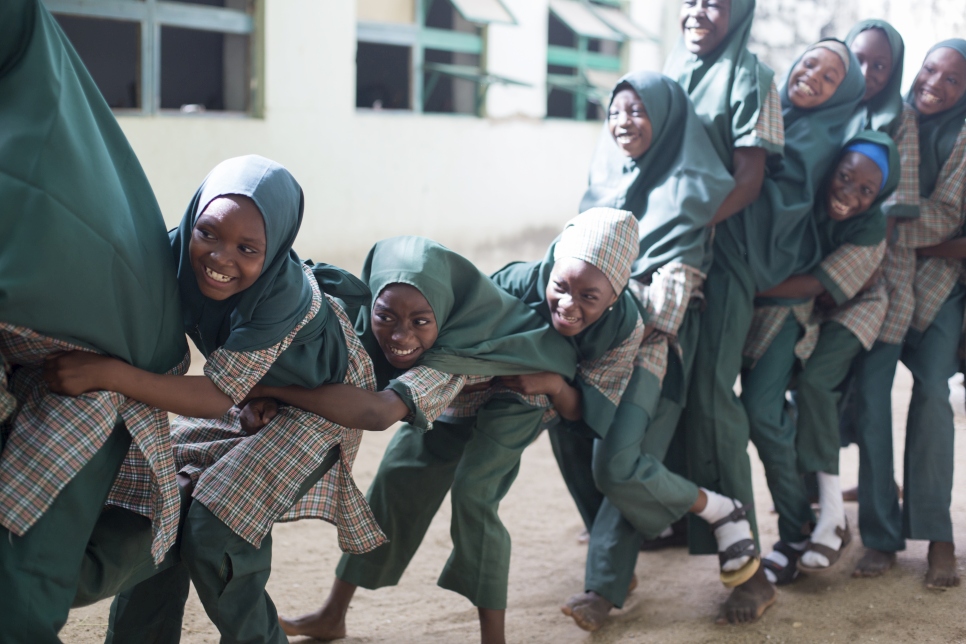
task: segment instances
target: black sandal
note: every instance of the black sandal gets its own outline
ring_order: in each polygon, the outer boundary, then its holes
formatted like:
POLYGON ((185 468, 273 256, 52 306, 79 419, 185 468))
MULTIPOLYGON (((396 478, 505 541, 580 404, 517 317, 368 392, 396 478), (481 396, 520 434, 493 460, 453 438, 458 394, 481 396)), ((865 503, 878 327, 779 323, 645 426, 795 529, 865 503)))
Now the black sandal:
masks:
POLYGON ((765 569, 772 572, 776 579, 775 586, 781 586, 789 584, 796 580, 800 573, 797 567, 797 563, 802 553, 783 541, 779 541, 772 546, 774 550, 786 556, 788 563, 783 566, 772 560, 766 557, 762 559, 761 564, 765 569))
MULTIPOLYGON (((758 550, 753 539, 747 538, 735 542, 724 551, 719 551, 718 555, 720 567, 731 560, 749 556, 749 561, 736 571, 719 571, 719 576, 725 587, 732 588, 740 585, 751 579, 758 570, 761 564, 758 550)), ((712 531, 728 522, 735 522, 746 519, 748 509, 747 505, 737 506, 725 517, 709 525, 712 531)))

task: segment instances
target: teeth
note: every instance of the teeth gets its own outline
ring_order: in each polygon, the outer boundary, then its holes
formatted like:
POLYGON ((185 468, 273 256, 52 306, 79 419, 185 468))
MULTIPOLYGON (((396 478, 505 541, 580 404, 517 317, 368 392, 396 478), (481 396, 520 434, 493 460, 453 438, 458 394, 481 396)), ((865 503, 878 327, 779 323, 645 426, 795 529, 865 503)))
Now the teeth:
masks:
POLYGON ((635 137, 635 135, 627 134, 619 134, 617 137, 617 141, 622 144, 626 144, 632 141, 635 137))
POLYGON ((558 316, 562 319, 569 323, 575 323, 579 320, 578 319, 577 317, 569 317, 562 314, 558 313, 558 316))
POLYGON ((940 103, 941 99, 935 95, 926 91, 922 91, 920 94, 920 101, 926 104, 933 105, 940 103))
POLYGON ((218 273, 214 271, 207 267, 205 267, 205 272, 207 276, 216 281, 222 283, 226 283, 232 280, 233 278, 229 276, 218 273))
POLYGON ((850 210, 849 206, 846 205, 833 197, 832 202, 832 207, 838 214, 843 215, 847 214, 850 210))
POLYGON ((399 356, 406 356, 411 354, 416 351, 416 347, 408 350, 400 350, 390 346, 390 350, 394 355, 399 356))
POLYGON ((803 93, 809 96, 814 96, 815 94, 811 87, 807 85, 806 81, 799 81, 797 84, 799 90, 803 93))
POLYGON ((694 27, 690 27, 689 30, 692 34, 699 37, 703 37, 709 34, 710 30, 706 28, 694 27))

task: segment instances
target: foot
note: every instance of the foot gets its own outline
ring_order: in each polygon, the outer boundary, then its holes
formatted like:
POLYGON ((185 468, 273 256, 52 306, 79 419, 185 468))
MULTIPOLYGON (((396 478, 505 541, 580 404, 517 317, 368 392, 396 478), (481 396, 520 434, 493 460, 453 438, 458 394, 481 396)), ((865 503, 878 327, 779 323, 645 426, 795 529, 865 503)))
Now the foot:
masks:
POLYGON ((324 607, 315 612, 290 619, 279 616, 278 621, 284 633, 288 636, 307 636, 318 640, 327 641, 339 639, 346 637, 345 615, 335 615, 327 614, 324 607))
POLYGON ((636 575, 637 574, 633 574, 629 583, 627 593, 629 596, 638 586, 638 579, 636 575))
POLYGON ((585 527, 578 535, 576 538, 577 543, 584 545, 588 543, 590 535, 588 530, 585 527))
POLYGON ((960 584, 960 578, 957 571, 957 561, 955 555, 955 545, 951 542, 938 542, 930 542, 927 560, 929 565, 925 580, 926 587, 932 589, 945 590, 960 584))
POLYGON ((572 596, 561 608, 561 612, 572 618, 581 629, 592 632, 600 629, 606 622, 609 613, 615 606, 592 590, 572 596))
POLYGON ((760 618, 767 608, 774 604, 777 598, 777 591, 768 581, 764 573, 764 569, 760 568, 753 577, 743 584, 734 588, 731 594, 724 604, 716 621, 718 625, 751 623, 760 618))
POLYGON ((775 545, 773 551, 761 560, 761 564, 765 571, 765 575, 769 582, 778 586, 790 584, 798 578, 799 574, 797 567, 798 561, 807 543, 803 542, 791 544, 779 540, 775 545))
POLYGON ((886 552, 877 550, 870 548, 866 548, 865 552, 857 564, 852 576, 857 578, 862 577, 876 577, 880 576, 892 568, 896 560, 896 554, 893 552, 886 552))
POLYGON ((834 534, 820 533, 816 530, 809 541, 807 546, 798 563, 798 570, 807 573, 821 573, 829 571, 840 561, 842 553, 847 549, 851 542, 851 534, 847 520, 843 528, 835 527, 834 534))

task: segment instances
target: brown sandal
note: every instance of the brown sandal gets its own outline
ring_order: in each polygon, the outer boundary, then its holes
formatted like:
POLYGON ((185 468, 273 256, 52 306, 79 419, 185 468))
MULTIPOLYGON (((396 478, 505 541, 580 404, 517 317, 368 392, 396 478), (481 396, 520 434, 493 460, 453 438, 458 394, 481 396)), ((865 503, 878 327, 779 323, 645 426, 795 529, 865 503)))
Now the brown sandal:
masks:
POLYGON ((819 543, 815 543, 810 540, 797 563, 797 568, 800 572, 810 574, 823 574, 833 569, 840 560, 842 555, 851 542, 851 532, 847 520, 844 528, 836 527, 835 532, 837 536, 841 539, 841 545, 837 550, 819 543), (807 552, 815 552, 826 557, 830 565, 823 567, 812 567, 804 564, 802 558, 807 552))

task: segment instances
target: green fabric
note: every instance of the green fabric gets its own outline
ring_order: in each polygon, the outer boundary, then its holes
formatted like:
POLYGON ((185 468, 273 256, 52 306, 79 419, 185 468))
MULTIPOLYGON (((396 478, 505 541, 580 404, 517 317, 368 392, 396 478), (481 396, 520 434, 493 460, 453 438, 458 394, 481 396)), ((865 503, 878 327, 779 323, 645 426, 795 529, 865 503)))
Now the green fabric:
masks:
MULTIPOLYGON (((685 88, 697 113, 702 120, 716 152, 729 171, 733 170, 734 142, 754 132, 760 112, 774 80, 774 72, 747 49, 752 27, 755 8, 755 0, 732 0, 728 33, 716 49, 702 57, 688 52, 681 38, 665 64, 664 73, 685 88)), ((766 149, 769 154, 782 154, 782 147, 762 141, 760 146, 766 149)))
POLYGON ((596 435, 589 431, 581 431, 585 426, 577 425, 577 432, 572 424, 558 423, 547 430, 553 454, 566 487, 576 506, 586 530, 590 531, 604 498, 595 483, 592 470, 592 456, 594 443, 597 439, 596 435))
POLYGON ((336 570, 339 579, 364 588, 373 589, 396 584, 422 541, 433 517, 449 490, 453 507, 450 532, 453 542, 453 550, 438 580, 440 586, 463 595, 478 607, 500 610, 506 608, 510 553, 510 536, 497 515, 499 505, 517 476, 522 452, 539 434, 543 410, 510 401, 494 400, 481 410, 475 425, 457 425, 437 421, 434 431, 425 434, 408 424, 402 426, 390 443, 366 497, 376 519, 390 539, 388 543, 362 555, 343 555, 336 570))
MULTIPOLYGON (((554 333, 572 349, 564 355, 577 357, 575 363, 595 360, 621 344, 631 335, 644 314, 638 301, 626 288, 614 304, 599 319, 575 336, 567 338, 554 333)), ((550 324, 551 314, 545 295, 554 263, 555 240, 542 261, 512 263, 490 276, 498 286, 522 301, 550 324)), ((617 407, 594 387, 587 384, 577 374, 576 383, 582 394, 581 402, 583 422, 599 436, 606 435, 617 407)))
MULTIPOLYGON (((919 169, 920 195, 927 199, 933 191, 943 165, 950 155, 966 118, 966 93, 952 107, 937 114, 929 115, 919 115, 920 164, 919 169)), ((942 41, 931 48, 926 56, 939 48, 951 48, 966 58, 966 40, 955 38, 942 41)), ((911 88, 906 96, 906 102, 914 105, 911 88)))
POLYGON ((898 127, 899 120, 902 110, 902 99, 900 85, 902 80, 904 60, 904 42, 898 31, 888 22, 878 19, 866 19, 855 24, 845 38, 846 45, 851 46, 857 36, 864 31, 871 29, 879 29, 886 37, 890 46, 892 57, 892 71, 886 86, 867 102, 862 102, 854 112, 848 129, 849 137, 863 130, 873 130, 893 135, 898 127))
MULTIPOLYGON (((361 277, 371 290, 374 300, 389 284, 402 283, 415 287, 426 297, 435 315, 439 332, 436 342, 420 359, 418 363, 447 373, 474 375, 504 375, 550 371, 573 379, 576 359, 569 343, 555 332, 549 322, 497 287, 466 258, 425 237, 403 236, 383 240, 375 244, 366 258, 361 277)), ((367 307, 357 311, 356 329, 373 360, 381 387, 395 374, 378 347, 371 330, 370 312, 367 307)))
POLYGON ((839 405, 842 395, 840 386, 848 374, 854 358, 863 351, 863 346, 857 337, 845 327, 833 320, 822 325, 817 346, 796 379, 797 402, 796 441, 795 446, 799 472, 824 472, 837 475, 839 471, 840 436, 839 431, 839 405))
POLYGON ((181 640, 184 611, 189 594, 190 578, 187 569, 181 565, 163 569, 150 579, 149 583, 140 584, 117 595, 110 606, 105 644, 178 644, 181 640))
POLYGON ((716 227, 716 248, 726 245, 745 258, 758 292, 770 289, 791 275, 806 272, 821 259, 817 245, 810 247, 811 253, 801 254, 801 241, 814 235, 811 214, 819 184, 827 174, 840 150, 845 129, 864 92, 864 81, 857 58, 850 52, 849 70, 837 90, 825 103, 812 109, 800 109, 791 104, 787 91, 788 77, 780 90, 785 131, 785 155, 781 165, 769 164, 759 198, 747 208, 716 227))
POLYGON ((57 633, 67 621, 69 609, 78 587, 80 570, 88 541, 119 470, 130 448, 131 440, 122 420, 118 419, 113 431, 104 444, 63 489, 43 516, 21 538, 0 527, 0 586, 3 590, 3 608, 0 623, 0 642, 21 642, 33 644, 60 644, 57 633))
POLYGON ((634 278, 645 279, 666 263, 677 260, 705 272, 710 264, 710 230, 707 226, 717 209, 734 187, 734 182, 727 168, 707 152, 710 142, 685 93, 675 82, 655 72, 639 71, 620 78, 610 97, 626 87, 633 89, 642 100, 652 125, 653 138, 649 150, 636 159, 630 159, 619 149, 605 124, 591 163, 588 187, 580 204, 581 212, 597 206, 614 207, 632 212, 639 221, 639 255, 631 270, 634 278))
POLYGON ((104 99, 62 30, 40 0, 6 0, 0 4, 0 203, 5 204, 0 212, 0 320, 102 351, 148 371, 164 372, 178 365, 186 351, 173 263, 166 242, 161 212, 142 168, 104 99))

